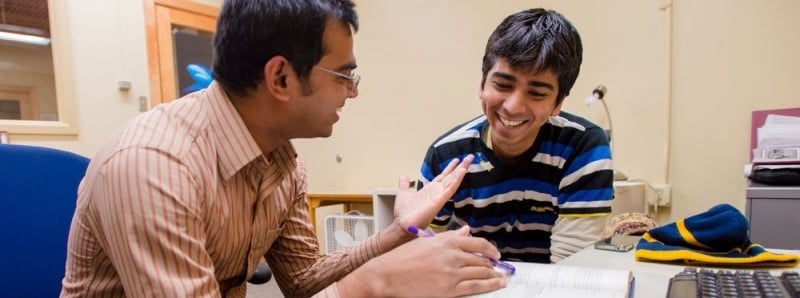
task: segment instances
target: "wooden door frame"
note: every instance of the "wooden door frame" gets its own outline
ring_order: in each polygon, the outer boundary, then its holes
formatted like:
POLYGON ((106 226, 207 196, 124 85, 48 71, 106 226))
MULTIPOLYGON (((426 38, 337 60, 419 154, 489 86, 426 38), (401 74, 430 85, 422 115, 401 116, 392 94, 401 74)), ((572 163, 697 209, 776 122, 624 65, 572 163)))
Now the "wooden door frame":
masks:
POLYGON ((177 96, 165 96, 175 89, 176 82, 164 81, 162 77, 162 71, 169 71, 174 74, 174 64, 162 65, 161 61, 165 61, 165 55, 172 57, 173 53, 172 41, 169 39, 159 38, 158 30, 171 30, 171 24, 177 24, 190 27, 196 27, 201 24, 193 20, 193 16, 209 17, 216 20, 219 13, 219 8, 212 6, 197 3, 186 0, 144 0, 145 27, 147 42, 148 66, 150 89, 150 107, 173 100, 177 96), (159 24, 158 20, 165 12, 164 8, 178 13, 171 20, 170 24, 159 24))

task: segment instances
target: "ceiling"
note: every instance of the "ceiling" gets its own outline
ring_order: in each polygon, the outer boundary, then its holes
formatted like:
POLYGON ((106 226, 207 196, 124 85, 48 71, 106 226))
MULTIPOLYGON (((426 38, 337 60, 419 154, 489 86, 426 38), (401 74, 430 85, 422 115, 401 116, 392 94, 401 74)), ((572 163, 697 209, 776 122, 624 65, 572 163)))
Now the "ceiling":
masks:
POLYGON ((49 18, 47 0, 0 0, 0 31, 4 31, 49 37, 50 33, 49 18))

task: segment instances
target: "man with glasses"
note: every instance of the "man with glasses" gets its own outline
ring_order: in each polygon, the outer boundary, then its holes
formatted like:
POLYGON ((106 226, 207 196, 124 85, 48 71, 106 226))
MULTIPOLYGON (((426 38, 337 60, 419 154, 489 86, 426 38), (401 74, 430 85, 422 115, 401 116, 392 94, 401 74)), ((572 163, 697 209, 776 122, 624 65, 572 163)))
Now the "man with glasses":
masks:
POLYGON ((344 74, 325 68, 319 66, 315 66, 315 68, 319 69, 339 77, 348 81, 350 83, 349 84, 348 88, 352 90, 357 90, 359 82, 360 82, 361 78, 360 76, 352 72, 348 75, 344 74))
POLYGON ((278 285, 286 296, 363 297, 388 296, 463 296, 504 287, 506 277, 494 270, 488 258, 497 259, 500 253, 486 240, 467 236, 467 229, 420 239, 405 231, 409 226, 426 227, 436 212, 455 191, 473 157, 453 162, 421 192, 410 188, 408 178, 400 178, 393 225, 348 249, 328 255, 320 255, 308 213, 306 169, 289 140, 330 136, 345 101, 358 95, 359 76, 352 74, 356 66, 352 36, 359 26, 350 0, 227 0, 221 7, 214 44, 213 82, 208 88, 160 106, 134 119, 94 156, 80 187, 69 238, 67 266, 61 296, 152 297, 245 297, 246 284, 262 256, 266 257, 278 285))

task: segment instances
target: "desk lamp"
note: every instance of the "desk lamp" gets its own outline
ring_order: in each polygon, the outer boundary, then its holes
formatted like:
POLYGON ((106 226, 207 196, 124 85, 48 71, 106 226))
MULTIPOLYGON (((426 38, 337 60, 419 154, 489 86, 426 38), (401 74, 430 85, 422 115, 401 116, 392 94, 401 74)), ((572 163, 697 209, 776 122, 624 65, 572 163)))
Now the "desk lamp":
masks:
MULTIPOLYGON (((611 149, 612 153, 612 158, 616 157, 615 156, 612 136, 613 132, 613 128, 612 119, 609 110, 605 101, 604 97, 607 92, 607 88, 603 85, 599 85, 595 87, 590 96, 586 98, 585 102, 587 106, 594 107, 598 102, 602 103, 603 108, 605 112, 608 123, 608 127, 605 131, 609 141, 609 145, 611 149)), ((614 180, 618 181, 623 180, 628 180, 627 176, 620 171, 614 169, 614 180)))

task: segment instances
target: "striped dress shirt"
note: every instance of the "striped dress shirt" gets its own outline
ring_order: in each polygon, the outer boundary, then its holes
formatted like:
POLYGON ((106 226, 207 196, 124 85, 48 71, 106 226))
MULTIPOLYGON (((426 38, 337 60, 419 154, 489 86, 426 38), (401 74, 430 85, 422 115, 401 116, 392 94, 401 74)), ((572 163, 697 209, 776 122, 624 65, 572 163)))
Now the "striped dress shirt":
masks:
POLYGON ((262 256, 266 257, 278 285, 287 297, 306 296, 337 297, 336 281, 381 252, 375 236, 338 254, 320 255, 316 238, 310 223, 306 193, 306 169, 290 142, 268 154, 262 153, 233 105, 217 83, 213 83, 209 88, 156 108, 136 118, 118 133, 92 160, 78 191, 78 200, 69 235, 66 274, 62 282, 62 297, 245 297, 246 284, 262 256))

